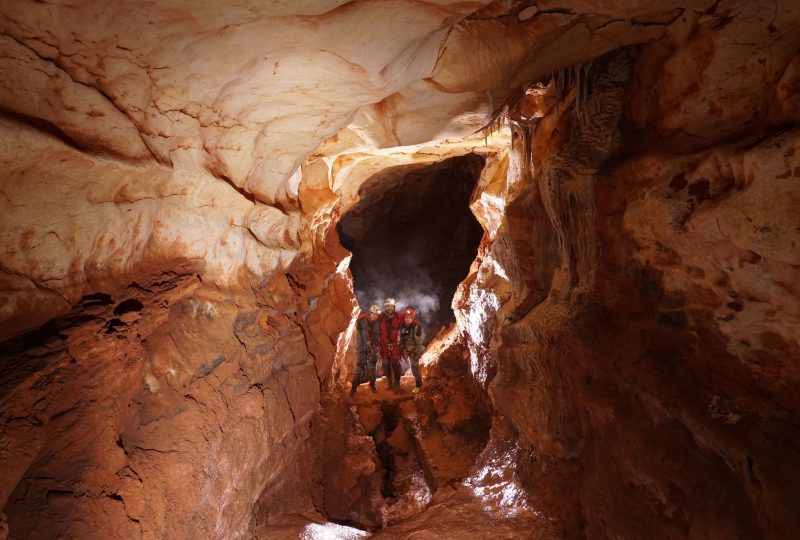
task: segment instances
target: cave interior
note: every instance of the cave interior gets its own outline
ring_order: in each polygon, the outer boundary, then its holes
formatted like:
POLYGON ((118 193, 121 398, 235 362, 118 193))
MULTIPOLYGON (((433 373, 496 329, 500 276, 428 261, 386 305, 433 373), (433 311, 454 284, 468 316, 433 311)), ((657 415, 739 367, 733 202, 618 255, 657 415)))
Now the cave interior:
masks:
POLYGON ((337 227, 342 246, 353 253, 349 265, 359 306, 365 311, 374 303, 383 309, 383 301, 389 297, 395 298, 398 310, 413 306, 418 321, 423 324, 426 340, 456 321, 451 306, 456 287, 468 276, 470 266, 476 257, 483 230, 471 212, 469 204, 484 162, 480 155, 467 154, 413 170, 401 177, 396 170, 389 169, 363 184, 359 202, 341 217, 337 227))
POLYGON ((0 241, 0 539, 128 538, 293 539, 297 538, 742 539, 793 540, 800 537, 800 148, 800 11, 795 0, 549 2, 481 0, 474 2, 348 1, 201 3, 80 0, 56 3, 9 0, 0 6, 0 241), (422 391, 405 375, 398 390, 350 386, 357 366, 357 315, 388 297, 415 308, 425 330, 422 391))

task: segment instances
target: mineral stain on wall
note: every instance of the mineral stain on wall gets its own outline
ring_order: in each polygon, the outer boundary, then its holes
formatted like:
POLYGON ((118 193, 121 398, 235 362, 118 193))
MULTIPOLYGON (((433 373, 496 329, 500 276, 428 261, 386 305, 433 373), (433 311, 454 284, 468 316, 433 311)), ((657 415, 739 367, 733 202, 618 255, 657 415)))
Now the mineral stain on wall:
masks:
POLYGON ((0 5, 0 164, 0 538, 286 538, 325 533, 398 539, 417 533, 462 538, 794 538, 799 537, 800 315, 800 176, 800 12, 791 0, 579 2, 335 2, 212 4, 117 2, 35 3, 11 0, 0 5), (361 393, 350 401, 343 386, 352 370, 351 320, 360 308, 394 294, 405 304, 400 287, 368 274, 399 251, 416 255, 400 265, 429 273, 432 322, 453 308, 456 324, 427 345, 424 393, 361 393), (386 219, 405 218, 388 229, 431 225, 430 245, 399 246, 388 232, 363 259, 364 234, 386 219), (392 192, 399 185, 435 192, 406 204, 392 192))

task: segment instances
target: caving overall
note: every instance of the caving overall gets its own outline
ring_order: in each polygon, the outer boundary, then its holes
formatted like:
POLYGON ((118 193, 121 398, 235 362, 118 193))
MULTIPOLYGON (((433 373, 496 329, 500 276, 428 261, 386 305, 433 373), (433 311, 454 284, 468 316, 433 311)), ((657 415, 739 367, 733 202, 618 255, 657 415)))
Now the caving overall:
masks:
POLYGON ((365 379, 369 381, 370 388, 373 392, 377 392, 375 384, 375 370, 379 352, 380 342, 380 317, 373 321, 369 320, 369 314, 363 314, 357 318, 357 363, 350 393, 351 397, 355 396, 357 388, 365 379))
POLYGON ((380 332, 381 354, 387 379, 387 386, 395 391, 399 391, 400 379, 402 375, 400 366, 399 328, 402 323, 402 317, 395 311, 391 317, 385 312, 381 315, 380 322, 380 332))
POLYGON ((399 329, 399 337, 401 352, 402 356, 409 359, 412 373, 415 379, 417 389, 422 388, 422 380, 419 369, 419 360, 423 352, 422 337, 422 329, 420 324, 415 319, 409 324, 403 323, 399 329))

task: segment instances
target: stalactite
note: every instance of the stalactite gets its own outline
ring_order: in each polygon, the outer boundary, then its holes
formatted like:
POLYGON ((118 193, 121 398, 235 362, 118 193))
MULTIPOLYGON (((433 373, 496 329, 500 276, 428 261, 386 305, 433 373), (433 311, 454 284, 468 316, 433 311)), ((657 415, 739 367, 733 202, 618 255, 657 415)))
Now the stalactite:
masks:
POLYGON ((576 115, 581 123, 582 121, 581 110, 589 96, 590 86, 589 82, 590 78, 590 73, 592 68, 593 60, 590 60, 572 67, 574 68, 576 73, 576 97, 575 101, 576 107, 576 115))
MULTIPOLYGON (((514 139, 512 147, 519 157, 520 177, 537 183, 544 211, 550 223, 561 261, 561 277, 553 281, 554 291, 559 291, 562 297, 569 297, 578 290, 591 290, 594 282, 593 266, 600 254, 594 224, 596 212, 592 179, 597 161, 613 152, 614 128, 618 121, 618 85, 608 88, 607 79, 616 77, 621 68, 615 63, 590 61, 552 72, 548 84, 542 83, 542 93, 555 93, 555 112, 557 125, 571 124, 569 141, 565 142, 565 152, 560 156, 552 156, 550 165, 539 171, 533 171, 533 143, 536 128, 541 118, 529 112, 523 116, 519 102, 509 109, 507 115, 514 139), (560 101, 566 101, 573 90, 574 115, 560 115, 560 101), (599 99, 609 105, 599 109, 588 106, 599 99)), ((618 59, 624 66, 628 60, 618 59)))
POLYGON ((521 169, 522 177, 529 180, 533 178, 533 173, 532 169, 533 157, 532 145, 535 130, 538 123, 538 118, 534 118, 527 120, 516 120, 508 119, 512 130, 512 137, 521 139, 521 169))
POLYGON ((484 138, 484 142, 488 147, 488 138, 501 129, 508 119, 508 107, 504 105, 500 110, 493 114, 492 118, 490 120, 485 126, 477 131, 481 132, 484 138))
POLYGON ((560 112, 561 102, 566 100, 571 90, 575 88, 575 115, 583 125, 583 118, 581 113, 591 92, 591 82, 592 68, 594 61, 593 59, 585 62, 556 70, 549 75, 550 80, 552 80, 556 96, 556 116, 560 116, 560 112))

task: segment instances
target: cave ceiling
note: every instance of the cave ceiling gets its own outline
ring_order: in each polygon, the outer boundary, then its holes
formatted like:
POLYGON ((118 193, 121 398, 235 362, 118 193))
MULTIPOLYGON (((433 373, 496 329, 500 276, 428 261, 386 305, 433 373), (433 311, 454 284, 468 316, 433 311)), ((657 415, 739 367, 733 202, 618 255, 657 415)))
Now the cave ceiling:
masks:
POLYGON ((299 253, 308 252, 314 213, 332 211, 331 196, 342 209, 354 204, 359 184, 387 166, 434 161, 471 151, 490 152, 507 145, 507 138, 493 144, 480 133, 522 88, 558 69, 588 60, 614 48, 654 40, 685 9, 705 10, 712 2, 607 2, 600 11, 584 1, 552 6, 527 2, 392 1, 195 3, 185 2, 5 2, 0 12, 0 60, 6 83, 0 89, 4 165, 8 173, 3 187, 2 238, 6 248, 2 270, 4 335, 12 334, 68 310, 83 294, 125 283, 140 269, 166 265, 169 259, 193 260, 206 278, 223 286, 237 283, 239 272, 287 267, 299 253), (305 181, 309 189, 303 204, 300 184, 305 181), (14 316, 24 304, 27 316, 14 316))

